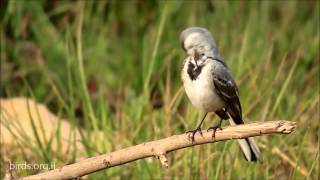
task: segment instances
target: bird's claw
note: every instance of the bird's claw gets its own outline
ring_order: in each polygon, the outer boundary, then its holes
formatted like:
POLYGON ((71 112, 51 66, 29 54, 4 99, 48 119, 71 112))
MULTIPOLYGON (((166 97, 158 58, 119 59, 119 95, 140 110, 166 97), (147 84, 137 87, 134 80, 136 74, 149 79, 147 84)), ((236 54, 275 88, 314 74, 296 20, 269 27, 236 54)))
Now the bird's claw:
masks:
POLYGON ((199 132, 200 135, 203 136, 202 131, 200 127, 199 127, 194 130, 187 131, 186 133, 191 133, 191 138, 192 144, 195 140, 195 138, 194 137, 197 132, 199 132))
POLYGON ((213 126, 207 129, 207 131, 208 133, 211 129, 213 131, 212 135, 212 139, 216 138, 215 137, 215 134, 217 130, 217 129, 222 130, 221 126, 219 125, 215 126, 213 126))

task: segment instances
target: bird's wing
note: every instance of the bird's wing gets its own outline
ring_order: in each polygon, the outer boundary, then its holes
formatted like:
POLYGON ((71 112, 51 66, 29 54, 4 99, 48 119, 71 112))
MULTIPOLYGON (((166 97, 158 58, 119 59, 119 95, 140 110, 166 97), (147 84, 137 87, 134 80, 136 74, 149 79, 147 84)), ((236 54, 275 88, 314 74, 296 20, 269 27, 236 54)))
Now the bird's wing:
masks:
POLYGON ((242 119, 242 113, 241 106, 238 93, 238 88, 229 71, 225 64, 219 61, 216 63, 218 67, 214 68, 213 75, 213 81, 215 88, 216 93, 217 93, 226 104, 226 109, 227 111, 235 122, 237 124, 242 124, 244 123, 242 119))

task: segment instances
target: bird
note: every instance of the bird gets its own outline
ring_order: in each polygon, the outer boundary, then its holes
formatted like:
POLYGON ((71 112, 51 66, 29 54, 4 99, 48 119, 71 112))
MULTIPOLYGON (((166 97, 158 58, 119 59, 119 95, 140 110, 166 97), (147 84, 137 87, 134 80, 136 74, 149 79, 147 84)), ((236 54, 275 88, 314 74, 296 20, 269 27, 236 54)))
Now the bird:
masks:
MULTIPOLYGON (((202 135, 201 126, 206 117, 209 112, 215 112, 220 118, 219 124, 208 129, 213 131, 212 138, 214 138, 216 130, 221 128, 221 124, 223 120, 229 120, 231 125, 235 125, 244 124, 238 88, 227 65, 219 52, 215 42, 211 34, 206 28, 200 27, 189 27, 181 32, 180 37, 180 42, 182 47, 186 54, 186 58, 184 59, 183 66, 181 73, 181 77, 185 91, 192 105, 204 112, 204 116, 196 129, 186 132, 191 134, 191 139, 194 143, 194 137, 197 132, 202 135)), ((246 160, 249 161, 262 161, 261 153, 254 139, 252 138, 240 139, 237 140, 246 160)))

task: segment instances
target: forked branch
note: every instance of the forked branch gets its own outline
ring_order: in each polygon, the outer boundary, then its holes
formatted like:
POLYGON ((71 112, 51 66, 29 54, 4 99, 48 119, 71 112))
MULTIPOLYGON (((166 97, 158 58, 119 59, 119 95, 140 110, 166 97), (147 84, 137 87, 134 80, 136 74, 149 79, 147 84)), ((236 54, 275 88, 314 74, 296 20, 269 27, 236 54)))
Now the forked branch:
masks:
POLYGON ((143 159, 149 157, 158 157, 161 163, 167 168, 169 164, 166 154, 169 152, 184 148, 202 144, 211 143, 233 139, 237 139, 270 134, 290 134, 294 129, 297 123, 289 121, 268 121, 270 122, 255 123, 233 126, 224 127, 222 130, 217 130, 214 139, 212 139, 212 132, 202 131, 203 136, 197 133, 195 140, 192 144, 188 134, 184 134, 176 135, 155 141, 147 142, 113 152, 82 160, 73 164, 63 166, 63 167, 46 172, 35 175, 22 178, 23 179, 71 179, 79 177, 101 170, 128 163, 139 159, 143 159))

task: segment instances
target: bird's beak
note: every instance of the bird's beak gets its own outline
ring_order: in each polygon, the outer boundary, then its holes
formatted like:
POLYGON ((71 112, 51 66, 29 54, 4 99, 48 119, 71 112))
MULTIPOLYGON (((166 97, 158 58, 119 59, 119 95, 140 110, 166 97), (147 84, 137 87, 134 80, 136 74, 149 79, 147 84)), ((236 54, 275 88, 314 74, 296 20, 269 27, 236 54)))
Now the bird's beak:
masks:
POLYGON ((195 55, 194 50, 195 49, 188 49, 187 52, 188 55, 194 57, 194 53, 195 55))
POLYGON ((188 49, 188 54, 192 57, 195 62, 196 67, 198 68, 198 64, 197 61, 198 61, 200 57, 199 53, 195 50, 194 49, 190 49, 189 51, 188 49))

